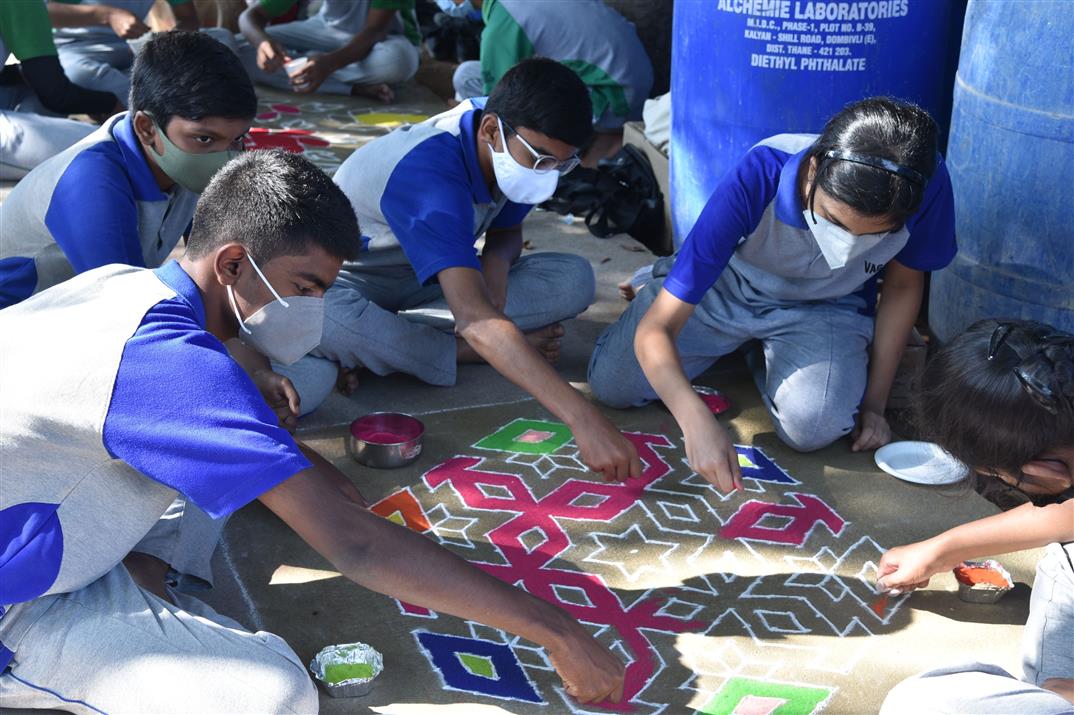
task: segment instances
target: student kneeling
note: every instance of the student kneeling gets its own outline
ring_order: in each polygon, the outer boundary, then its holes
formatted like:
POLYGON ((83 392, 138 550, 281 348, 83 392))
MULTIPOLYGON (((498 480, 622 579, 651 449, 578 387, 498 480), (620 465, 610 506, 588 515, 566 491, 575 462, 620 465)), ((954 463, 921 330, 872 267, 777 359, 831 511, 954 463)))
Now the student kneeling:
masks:
POLYGON ((761 340, 764 358, 754 360, 754 376, 778 436, 799 451, 817 450, 854 431, 854 449, 877 448, 891 439, 884 412, 892 381, 922 299, 925 271, 944 268, 955 255, 953 199, 948 174, 936 151, 936 123, 919 107, 884 98, 871 98, 848 106, 828 122, 822 135, 778 135, 756 144, 719 185, 676 256, 658 261, 628 310, 599 338, 589 368, 590 385, 599 400, 616 407, 638 406, 658 398, 666 402, 684 433, 689 461, 695 470, 725 491, 738 480, 738 458, 728 435, 690 387, 689 381, 749 340, 761 340), (883 298, 873 320, 877 277, 884 276, 883 298))
POLYGON ((292 343, 313 346, 320 335, 321 297, 344 259, 353 257, 357 224, 346 198, 319 169, 295 154, 252 151, 220 170, 198 204, 185 258, 153 270, 113 264, 89 271, 0 312, 0 414, 0 520, 0 703, 13 708, 73 708, 78 712, 317 712, 317 695, 301 661, 283 640, 269 633, 252 633, 161 581, 135 580, 120 562, 180 493, 218 520, 258 498, 348 578, 397 598, 522 635, 546 647, 569 692, 584 701, 621 695, 624 666, 566 613, 480 571, 423 537, 368 512, 361 496, 345 476, 316 454, 296 444, 222 345, 242 328, 273 358, 292 343), (428 572, 443 576, 430 585, 428 572))

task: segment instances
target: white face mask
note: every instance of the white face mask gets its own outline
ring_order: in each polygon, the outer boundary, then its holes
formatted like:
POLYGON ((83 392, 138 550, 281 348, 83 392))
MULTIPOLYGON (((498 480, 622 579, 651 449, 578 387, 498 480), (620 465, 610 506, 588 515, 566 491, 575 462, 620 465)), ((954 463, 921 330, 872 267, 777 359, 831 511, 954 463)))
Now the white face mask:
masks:
POLYGON ((239 336, 241 341, 257 350, 271 360, 286 365, 292 364, 319 345, 323 328, 323 298, 310 296, 293 296, 285 301, 269 283, 251 256, 246 254, 259 277, 275 298, 244 321, 240 315, 231 285, 226 286, 228 297, 243 334, 239 336))
POLYGON ((436 0, 436 4, 442 12, 452 17, 464 18, 476 12, 470 0, 463 0, 461 4, 456 4, 454 0, 436 0))
POLYGON ((555 193, 560 172, 555 170, 540 173, 519 163, 510 153, 507 148, 507 137, 501 120, 497 117, 503 150, 497 153, 490 143, 489 147, 492 155, 494 173, 497 184, 506 198, 515 203, 535 205, 548 200, 555 193))
POLYGON ((806 209, 802 212, 826 262, 832 270, 842 268, 853 259, 866 253, 876 246, 887 236, 888 232, 877 234, 869 234, 857 236, 837 226, 820 216, 813 217, 810 210, 806 209))

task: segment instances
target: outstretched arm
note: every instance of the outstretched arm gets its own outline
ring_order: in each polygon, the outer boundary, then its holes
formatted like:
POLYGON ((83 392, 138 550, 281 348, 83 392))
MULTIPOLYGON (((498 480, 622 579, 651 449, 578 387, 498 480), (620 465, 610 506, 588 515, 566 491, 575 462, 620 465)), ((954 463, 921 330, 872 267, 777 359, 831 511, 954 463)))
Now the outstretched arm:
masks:
POLYGON ((469 267, 452 267, 441 271, 437 274, 445 296, 455 318, 457 332, 483 358, 501 374, 531 394, 545 407, 571 428, 585 464, 592 470, 602 472, 607 480, 622 480, 641 475, 642 467, 635 448, 607 419, 602 413, 564 380, 538 353, 527 341, 517 326, 494 306, 481 272, 469 267))
POLYGON ((737 452, 726 430, 721 427, 707 407, 693 389, 684 371, 675 343, 677 337, 696 307, 679 299, 662 287, 656 298, 639 323, 635 336, 634 346, 637 359, 650 384, 672 413, 684 434, 687 455, 690 467, 723 493, 742 488, 737 452))
POLYGON ((55 28, 95 26, 107 26, 121 39, 134 39, 149 32, 149 28, 142 20, 125 8, 110 6, 106 4, 92 5, 73 4, 64 2, 47 2, 48 17, 55 28))
POLYGON ((367 588, 411 603, 515 633, 544 646, 570 694, 585 703, 610 698, 616 702, 622 695, 624 667, 609 651, 594 640, 580 624, 563 611, 493 577, 418 534, 375 515, 351 500, 339 498, 338 484, 328 474, 333 468, 322 460, 262 495, 259 499, 348 578, 367 588))
POLYGON ((1041 547, 1054 542, 1074 542, 1074 499, 1063 503, 1039 507, 1032 504, 1026 504, 1006 512, 958 526, 927 540, 892 549, 884 554, 880 562, 878 587, 902 591, 923 587, 933 575, 953 568, 965 560, 1041 547))

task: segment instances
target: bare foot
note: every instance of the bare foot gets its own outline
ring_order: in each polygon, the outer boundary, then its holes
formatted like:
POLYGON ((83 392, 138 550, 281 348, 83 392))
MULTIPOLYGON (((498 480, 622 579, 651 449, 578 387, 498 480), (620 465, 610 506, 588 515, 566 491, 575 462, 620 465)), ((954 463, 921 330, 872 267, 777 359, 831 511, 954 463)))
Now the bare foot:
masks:
POLYGON ((345 368, 341 366, 338 373, 336 387, 338 391, 345 395, 350 395, 356 392, 359 387, 358 372, 359 368, 345 368))
POLYGON ((555 364, 560 356, 561 340, 566 331, 561 324, 557 323, 525 333, 526 339, 544 358, 550 364, 555 364))
MULTIPOLYGON (((527 342, 539 352, 543 358, 551 364, 557 363, 560 355, 561 339, 565 334, 565 330, 561 324, 557 323, 524 333, 527 342)), ((486 361, 463 338, 457 337, 457 363, 480 363, 486 361)))
POLYGON ((632 301, 636 296, 636 291, 629 279, 618 284, 618 291, 622 298, 628 301, 632 301))
POLYGON ((386 104, 392 102, 395 97, 394 92, 388 84, 380 83, 382 84, 361 85, 357 84, 352 86, 351 91, 351 96, 362 96, 380 101, 386 104))
POLYGON ((167 593, 165 581, 169 570, 169 565, 155 556, 139 552, 132 551, 123 559, 123 563, 134 582, 143 589, 150 592, 171 604, 171 599, 167 593))

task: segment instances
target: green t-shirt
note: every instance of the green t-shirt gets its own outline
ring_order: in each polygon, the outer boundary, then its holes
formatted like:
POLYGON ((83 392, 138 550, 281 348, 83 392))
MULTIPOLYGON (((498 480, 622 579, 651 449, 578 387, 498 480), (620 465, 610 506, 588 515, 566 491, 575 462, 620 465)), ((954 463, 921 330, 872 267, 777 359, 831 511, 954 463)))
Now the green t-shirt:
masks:
POLYGON ((624 18, 599 0, 573 0, 569 3, 544 3, 533 0, 483 0, 482 15, 485 25, 481 39, 480 60, 485 93, 489 94, 496 83, 512 67, 524 59, 540 55, 558 61, 574 70, 590 90, 595 121, 607 114, 623 119, 635 112, 639 117, 641 104, 648 95, 652 82, 651 64, 633 26, 624 18))
POLYGON ((21 61, 43 56, 56 56, 57 52, 52 36, 52 29, 45 3, 38 0, 0 0, 0 65, 7 59, 9 52, 21 61))

